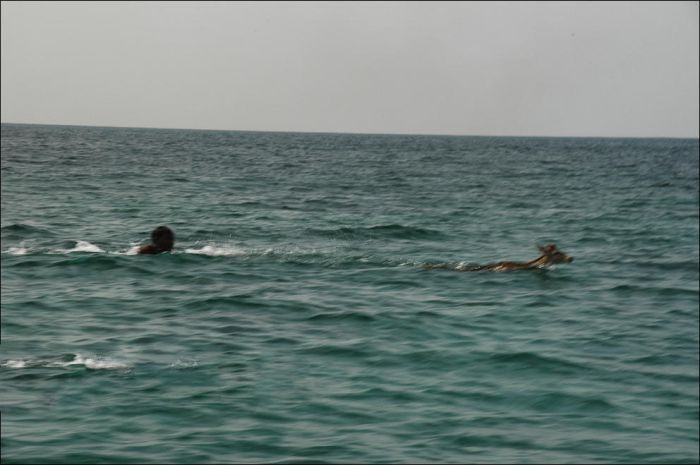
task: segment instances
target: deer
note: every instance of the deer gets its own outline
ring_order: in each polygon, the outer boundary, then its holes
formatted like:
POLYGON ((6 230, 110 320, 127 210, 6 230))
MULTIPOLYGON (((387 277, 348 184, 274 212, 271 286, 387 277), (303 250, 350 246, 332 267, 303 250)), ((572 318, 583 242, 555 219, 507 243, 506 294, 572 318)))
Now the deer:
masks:
POLYGON ((493 271, 497 272, 523 270, 538 269, 561 263, 571 263, 574 258, 559 250, 555 244, 549 244, 545 246, 537 246, 541 253, 539 257, 528 262, 503 261, 485 265, 466 268, 449 266, 448 264, 424 265, 423 268, 428 269, 442 268, 451 269, 458 271, 493 271))

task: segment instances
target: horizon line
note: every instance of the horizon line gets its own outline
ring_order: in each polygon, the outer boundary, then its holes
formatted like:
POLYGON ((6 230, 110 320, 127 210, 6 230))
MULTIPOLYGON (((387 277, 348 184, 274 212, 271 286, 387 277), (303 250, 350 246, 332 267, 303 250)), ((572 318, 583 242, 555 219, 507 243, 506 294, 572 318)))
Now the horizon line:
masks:
POLYGON ((108 125, 53 123, 33 123, 0 121, 1 125, 25 125, 83 127, 123 129, 166 130, 207 131, 242 132, 275 133, 292 134, 322 134, 355 135, 394 136, 449 137, 492 137, 515 138, 555 138, 582 139, 586 138, 595 139, 683 139, 696 140, 700 138, 699 136, 578 136, 556 135, 508 135, 500 134, 496 135, 482 134, 424 133, 403 133, 381 132, 352 132, 328 131, 271 130, 231 129, 209 128, 158 127, 152 126, 118 126, 108 125))

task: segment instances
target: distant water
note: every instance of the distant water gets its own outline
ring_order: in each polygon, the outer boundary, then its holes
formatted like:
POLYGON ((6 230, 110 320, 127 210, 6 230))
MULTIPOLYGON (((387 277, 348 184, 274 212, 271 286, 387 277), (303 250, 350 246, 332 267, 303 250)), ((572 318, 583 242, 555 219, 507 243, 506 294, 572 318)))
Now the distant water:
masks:
POLYGON ((1 455, 5 463, 134 463, 348 462, 551 463, 698 463, 698 388, 698 140, 582 139, 306 134, 2 125, 2 340, 0 362, 1 455), (451 267, 536 258, 535 244, 554 242, 576 261, 547 270, 503 273, 424 270, 423 263, 444 263, 451 267), (178 239, 172 255, 134 256, 135 249, 158 224, 171 225, 178 239))

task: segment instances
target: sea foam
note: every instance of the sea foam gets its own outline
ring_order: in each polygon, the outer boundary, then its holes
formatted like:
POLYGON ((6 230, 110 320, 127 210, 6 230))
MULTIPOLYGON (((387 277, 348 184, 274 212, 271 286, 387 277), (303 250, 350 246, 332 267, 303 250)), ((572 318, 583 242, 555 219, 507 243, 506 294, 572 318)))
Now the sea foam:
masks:
POLYGON ((191 248, 185 249, 185 253, 194 254, 199 254, 213 256, 236 256, 247 255, 247 252, 244 250, 234 246, 217 246, 207 245, 199 249, 191 248))
POLYGON ((105 251, 98 246, 86 241, 80 241, 80 240, 76 242, 76 246, 73 249, 63 250, 64 253, 83 252, 100 253, 105 251))
POLYGON ((8 360, 1 363, 0 362, 0 367, 9 368, 24 368, 27 366, 27 362, 24 360, 8 360))
POLYGON ((86 368, 91 369, 126 369, 131 367, 127 363, 109 358, 97 357, 85 357, 76 353, 71 360, 39 359, 33 360, 29 359, 7 360, 0 362, 0 367, 18 369, 35 367, 58 368, 63 368, 76 365, 82 365, 86 368))
POLYGON ((23 247, 11 247, 4 252, 13 255, 23 255, 27 254, 29 250, 27 248, 23 247))
POLYGON ((57 364, 61 366, 82 365, 90 369, 125 369, 130 367, 122 362, 106 358, 96 358, 84 357, 80 355, 76 355, 72 361, 57 364))

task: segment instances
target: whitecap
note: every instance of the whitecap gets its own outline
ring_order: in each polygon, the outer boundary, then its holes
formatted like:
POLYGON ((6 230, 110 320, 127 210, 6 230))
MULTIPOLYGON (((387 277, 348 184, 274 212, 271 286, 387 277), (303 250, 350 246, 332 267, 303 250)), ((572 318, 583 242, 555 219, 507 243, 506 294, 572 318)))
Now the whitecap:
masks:
POLYGON ((25 360, 8 360, 1 363, 0 362, 0 367, 11 368, 21 369, 26 367, 27 363, 25 360))
POLYGON ((124 251, 121 251, 107 252, 111 255, 137 255, 138 251, 141 247, 142 246, 138 243, 132 243, 134 242, 130 243, 130 248, 124 251))
POLYGON ((193 368, 197 367, 200 363, 196 360, 192 360, 188 359, 187 360, 179 359, 177 361, 169 365, 170 368, 175 368, 179 369, 188 368, 193 368))
POLYGON ((85 241, 78 240, 76 246, 72 249, 62 251, 66 253, 79 252, 87 252, 98 253, 105 251, 98 246, 85 241))
POLYGON ((119 255, 137 255, 139 250, 141 246, 137 244, 131 244, 131 247, 127 250, 123 252, 110 252, 110 254, 119 255))
POLYGON ((106 358, 98 358, 84 357, 76 354, 73 360, 66 362, 54 362, 48 366, 65 367, 75 365, 82 365, 90 369, 125 369, 130 367, 122 362, 106 358))
POLYGON ((124 253, 126 254, 124 255, 137 255, 140 248, 140 247, 141 246, 137 245, 132 247, 124 253))
POLYGON ((0 367, 18 369, 33 367, 62 368, 77 365, 81 365, 89 369, 126 369, 131 367, 127 363, 109 358, 97 357, 84 357, 80 355, 74 355, 72 360, 66 361, 46 359, 24 360, 7 360, 0 362, 0 367))
POLYGON ((4 252, 13 255, 23 255, 27 254, 29 250, 27 248, 23 247, 12 247, 8 249, 4 252))
POLYGON ((110 360, 102 360, 96 359, 86 358, 83 363, 86 368, 93 369, 126 369, 130 367, 126 364, 118 361, 110 360))
POLYGON ((213 256, 239 256, 248 254, 246 251, 237 247, 233 246, 217 246, 207 245, 199 249, 189 248, 185 249, 185 253, 194 254, 199 254, 213 256))
POLYGON ((329 254, 333 253, 333 250, 326 250, 318 248, 305 248, 297 246, 280 246, 276 247, 270 247, 263 249, 255 249, 253 253, 268 256, 297 256, 320 255, 329 254))

